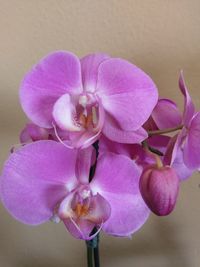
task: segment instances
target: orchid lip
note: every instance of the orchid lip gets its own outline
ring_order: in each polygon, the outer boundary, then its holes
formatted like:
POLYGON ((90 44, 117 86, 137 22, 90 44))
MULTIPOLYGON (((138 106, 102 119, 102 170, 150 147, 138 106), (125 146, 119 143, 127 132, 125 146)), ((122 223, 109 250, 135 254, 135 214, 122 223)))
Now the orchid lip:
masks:
POLYGON ((89 186, 81 185, 78 188, 73 191, 62 201, 58 210, 59 216, 61 219, 70 218, 74 219, 81 218, 85 217, 89 212, 90 204, 90 200, 92 196, 91 193, 89 186))

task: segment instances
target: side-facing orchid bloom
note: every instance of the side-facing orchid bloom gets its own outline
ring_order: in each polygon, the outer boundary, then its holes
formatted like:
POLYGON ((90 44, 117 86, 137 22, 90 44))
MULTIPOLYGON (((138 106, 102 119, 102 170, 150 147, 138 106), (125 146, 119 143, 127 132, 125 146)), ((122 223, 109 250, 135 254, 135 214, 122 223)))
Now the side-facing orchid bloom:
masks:
POLYGON ((186 165, 186 169, 188 169, 188 173, 193 170, 197 170, 200 166, 200 141, 199 143, 200 137, 200 112, 195 112, 195 108, 191 98, 189 94, 184 79, 182 71, 179 80, 179 86, 181 91, 184 96, 185 101, 184 102, 184 108, 182 124, 182 129, 171 141, 169 145, 168 151, 166 154, 165 162, 170 161, 173 163, 176 159, 178 155, 182 162, 186 165))
POLYGON ((180 90, 184 97, 184 110, 182 116, 175 103, 168 99, 160 99, 152 112, 151 116, 145 124, 144 127, 146 130, 150 130, 150 133, 155 130, 181 130, 176 136, 172 138, 168 145, 165 155, 164 159, 164 163, 168 165, 169 164, 175 168, 180 179, 183 180, 187 179, 191 175, 193 171, 199 169, 200 165, 200 112, 195 112, 195 108, 185 83, 183 75, 183 72, 180 73, 179 84, 180 90))
POLYGON ((41 127, 46 128, 60 128, 68 133, 68 141, 66 144, 73 147, 87 147, 99 138, 101 132, 110 139, 118 142, 127 143, 139 143, 147 137, 147 132, 141 127, 148 118, 157 102, 157 89, 151 78, 140 69, 134 65, 124 60, 117 58, 111 58, 104 54, 92 54, 85 57, 80 60, 73 54, 65 51, 59 51, 51 54, 41 60, 25 77, 21 85, 20 98, 23 109, 32 122, 41 127))
POLYGON ((24 223, 34 225, 40 224, 51 219, 57 221, 61 219, 71 234, 77 238, 84 239, 90 239, 94 236, 90 235, 94 227, 101 229, 106 233, 118 236, 129 236, 141 227, 147 219, 149 214, 149 210, 143 200, 139 190, 139 179, 141 172, 137 166, 129 159, 122 155, 118 155, 111 153, 106 153, 101 155, 97 163, 96 171, 92 181, 89 182, 89 170, 92 163, 92 149, 91 147, 80 152, 76 150, 66 148, 61 143, 48 140, 46 141, 38 141, 22 147, 12 154, 11 154, 4 167, 0 182, 1 188, 1 198, 4 205, 11 214, 15 218, 24 223))

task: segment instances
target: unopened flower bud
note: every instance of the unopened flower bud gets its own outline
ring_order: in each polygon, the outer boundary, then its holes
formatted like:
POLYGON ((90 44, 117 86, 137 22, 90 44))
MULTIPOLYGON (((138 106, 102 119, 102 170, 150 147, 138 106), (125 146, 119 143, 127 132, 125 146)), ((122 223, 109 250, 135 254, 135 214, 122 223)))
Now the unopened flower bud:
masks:
POLYGON ((175 171, 175 170, 168 166, 157 167, 156 165, 151 165, 144 170, 141 176, 140 181, 140 190, 143 198, 146 203, 153 213, 159 216, 163 216, 167 215, 172 212, 175 206, 179 188, 179 180, 175 171))

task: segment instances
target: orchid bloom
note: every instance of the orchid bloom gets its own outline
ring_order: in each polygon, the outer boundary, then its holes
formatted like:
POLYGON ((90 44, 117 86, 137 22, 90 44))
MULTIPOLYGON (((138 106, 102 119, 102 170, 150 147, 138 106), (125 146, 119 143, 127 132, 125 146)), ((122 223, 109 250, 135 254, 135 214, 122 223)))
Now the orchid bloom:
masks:
POLYGON ((60 129, 68 132, 68 139, 64 141, 66 145, 73 147, 82 148, 87 147, 99 138, 101 132, 111 140, 124 143, 139 143, 147 137, 147 132, 141 127, 148 118, 157 102, 157 89, 151 78, 140 69, 134 65, 122 59, 112 58, 104 54, 92 54, 85 57, 80 60, 73 54, 66 51, 58 51, 51 54, 41 60, 25 77, 21 85, 20 94, 21 103, 24 111, 32 122, 40 127, 60 129))
POLYGON ((179 86, 185 100, 184 103, 184 109, 182 123, 182 130, 173 138, 169 144, 168 151, 167 150, 165 161, 175 162, 177 157, 184 163, 185 167, 186 173, 191 174, 192 171, 197 170, 200 166, 200 141, 199 143, 200 137, 200 112, 195 112, 195 108, 191 98, 189 94, 184 79, 182 71, 179 80, 179 86))
POLYGON ((186 165, 189 169, 198 169, 200 166, 200 141, 199 143, 200 137, 200 112, 195 112, 195 108, 187 89, 183 76, 182 72, 180 75, 179 84, 181 90, 185 98, 185 105, 183 117, 183 128, 177 139, 177 145, 182 147, 183 151, 183 159, 186 165))
POLYGON ((163 130, 172 128, 176 129, 181 129, 180 132, 173 137, 168 144, 166 148, 165 155, 163 160, 166 165, 170 165, 175 168, 180 179, 180 180, 184 180, 191 176, 192 172, 200 168, 200 112, 195 112, 195 108, 192 100, 190 96, 183 77, 183 72, 180 72, 179 85, 180 90, 184 97, 184 110, 182 115, 178 108, 174 102, 168 99, 159 99, 157 104, 152 112, 151 116, 145 124, 144 128, 151 131, 158 130, 163 130))
POLYGON ((139 190, 139 179, 141 172, 139 168, 128 158, 122 155, 118 155, 113 153, 103 153, 98 160, 96 170, 92 181, 89 181, 89 170, 93 162, 92 153, 92 147, 82 150, 68 149, 60 143, 50 140, 38 141, 22 147, 12 154, 10 156, 5 164, 1 177, 0 183, 1 189, 1 199, 4 205, 11 214, 13 216, 20 221, 27 224, 35 225, 43 223, 51 219, 55 221, 62 220, 71 234, 77 238, 89 240, 95 236, 90 235, 94 227, 109 234, 119 236, 129 236, 141 227, 147 219, 149 214, 149 210, 143 200, 139 190))

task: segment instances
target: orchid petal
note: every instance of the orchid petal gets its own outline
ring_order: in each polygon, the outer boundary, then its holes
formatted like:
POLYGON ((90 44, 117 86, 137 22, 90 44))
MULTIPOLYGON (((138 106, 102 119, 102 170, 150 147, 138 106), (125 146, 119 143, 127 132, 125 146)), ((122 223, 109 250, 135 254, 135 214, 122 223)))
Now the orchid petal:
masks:
POLYGON ((120 128, 117 123, 112 117, 107 114, 105 117, 105 120, 102 132, 108 138, 113 141, 121 143, 140 143, 148 137, 148 135, 147 133, 142 127, 134 131, 125 131, 121 129, 120 128))
POLYGON ((192 118, 194 114, 195 110, 194 105, 190 96, 187 88, 185 82, 183 74, 183 71, 180 72, 179 82, 179 86, 181 91, 184 96, 185 101, 184 106, 183 121, 184 125, 189 126, 190 121, 192 118))
POLYGON ((2 202, 11 214, 13 216, 21 222, 29 224, 39 224, 50 219, 54 212, 56 205, 60 202, 67 192, 73 189, 77 183, 75 176, 75 169, 76 151, 65 148, 62 144, 52 141, 39 141, 27 145, 16 151, 15 153, 11 154, 4 167, 1 179, 1 190, 2 202))
POLYGON ((168 99, 159 99, 157 104, 154 109, 152 113, 152 117, 154 121, 160 130, 161 129, 172 128, 177 126, 181 124, 182 118, 180 111, 178 109, 176 104, 172 101, 168 99))
POLYGON ((172 137, 167 146, 167 147, 163 161, 164 163, 164 165, 168 165, 172 167, 176 172, 180 180, 181 181, 185 180, 191 176, 193 172, 193 170, 189 169, 185 164, 183 158, 183 151, 181 147, 183 142, 186 137, 186 131, 187 131, 184 127, 181 132, 173 137, 172 137))
POLYGON ((151 155, 153 154, 151 153, 147 153, 143 147, 139 144, 123 144, 111 141, 103 136, 102 136, 99 141, 99 153, 100 155, 107 152, 113 152, 111 153, 121 154, 126 156, 135 161, 136 164, 137 162, 137 165, 143 168, 144 166, 155 163, 155 157, 151 155))
POLYGON ((27 123, 29 124, 26 124, 25 128, 21 131, 20 136, 20 141, 23 145, 23 143, 27 143, 31 141, 47 140, 49 136, 48 130, 43 128, 39 127, 36 125, 32 123, 27 123))
POLYGON ((135 130, 142 126, 142 125, 148 118, 157 102, 158 96, 157 90, 155 85, 149 76, 140 69, 134 65, 124 60, 115 58, 104 61, 99 67, 97 86, 97 92, 102 101, 102 104, 106 110, 108 112, 113 116, 124 130, 135 130))
POLYGON ((182 143, 183 143, 186 136, 186 130, 184 127, 180 132, 180 133, 172 137, 167 146, 167 147, 163 161, 165 165, 167 165, 171 166, 173 164, 178 152, 178 151, 181 147, 182 143))
POLYGON ((191 169, 198 169, 200 166, 200 112, 199 112, 197 113, 196 113, 191 122, 190 127, 188 131, 188 133, 183 151, 184 161, 187 167, 191 169))
POLYGON ((93 92, 96 90, 96 86, 98 75, 98 69, 100 64, 104 61, 110 58, 108 55, 101 53, 97 53, 95 54, 91 54, 86 56, 80 60, 81 62, 82 75, 83 87, 85 91, 89 92, 93 92))
POLYGON ((161 135, 154 135, 156 136, 152 136, 148 138, 148 145, 152 147, 157 149, 164 154, 165 154, 166 150, 171 138, 169 136, 161 135))
POLYGON ((111 207, 111 214, 108 220, 103 224, 103 229, 106 233, 115 235, 120 236, 128 236, 140 228, 144 223, 147 219, 149 214, 149 210, 143 200, 140 193, 139 188, 139 179, 141 172, 134 162, 125 156, 111 153, 106 153, 99 158, 94 178, 90 184, 91 190, 100 194, 108 201, 111 207))
POLYGON ((20 94, 20 98, 22 106, 24 111, 31 120, 36 124, 41 127, 48 128, 52 128, 52 110, 55 103, 58 98, 62 95, 71 92, 77 94, 82 91, 81 78, 81 73, 80 62, 78 58, 71 53, 63 51, 58 51, 48 55, 39 62, 25 77, 21 85, 20 94))
POLYGON ((144 122, 143 128, 148 131, 151 131, 158 130, 158 128, 155 122, 152 117, 151 115, 145 123, 144 122))
POLYGON ((192 175, 194 171, 194 170, 188 168, 185 164, 183 158, 183 153, 182 149, 179 148, 177 151, 176 156, 172 165, 172 168, 176 171, 178 178, 179 176, 180 181, 183 181, 187 179, 192 176, 192 175))
POLYGON ((83 149, 79 149, 77 157, 76 166, 76 176, 80 183, 84 184, 89 182, 89 174, 91 166, 94 161, 94 157, 95 151, 93 147, 91 145, 90 147, 83 149))
POLYGON ((100 155, 106 152, 111 152, 117 154, 122 154, 127 156, 131 158, 132 154, 132 153, 134 150, 135 146, 137 146, 137 144, 121 144, 123 143, 114 142, 110 140, 104 136, 100 136, 102 137, 99 140, 99 153, 100 155))

